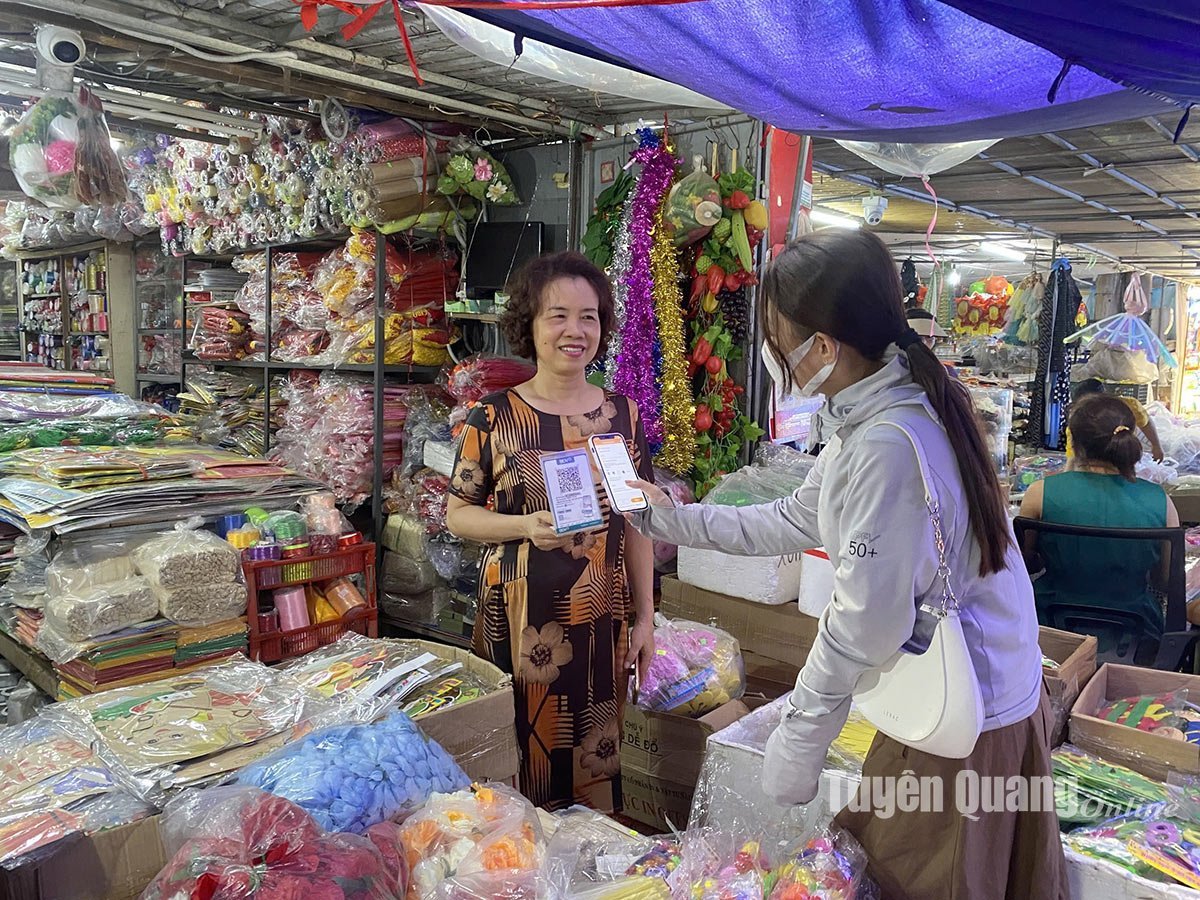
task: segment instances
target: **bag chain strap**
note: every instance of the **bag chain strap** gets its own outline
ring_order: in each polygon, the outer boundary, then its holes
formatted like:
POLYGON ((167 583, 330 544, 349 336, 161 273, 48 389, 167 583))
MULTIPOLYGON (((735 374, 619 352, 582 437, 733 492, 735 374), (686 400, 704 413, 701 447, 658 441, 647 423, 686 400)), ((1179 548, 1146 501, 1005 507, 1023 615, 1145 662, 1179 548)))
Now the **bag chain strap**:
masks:
POLYGON ((940 609, 934 610, 940 617, 944 617, 951 611, 957 613, 959 609, 959 604, 952 588, 940 513, 940 506, 936 500, 929 496, 926 501, 934 532, 934 540, 938 555, 938 563, 937 576, 942 582, 942 601, 940 609))

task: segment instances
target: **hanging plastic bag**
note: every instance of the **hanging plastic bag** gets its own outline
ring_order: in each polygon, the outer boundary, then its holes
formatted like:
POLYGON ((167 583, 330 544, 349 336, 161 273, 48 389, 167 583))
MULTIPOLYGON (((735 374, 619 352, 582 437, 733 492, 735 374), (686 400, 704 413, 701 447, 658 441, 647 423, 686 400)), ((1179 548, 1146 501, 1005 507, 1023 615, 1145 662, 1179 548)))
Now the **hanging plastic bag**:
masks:
POLYGON ((704 170, 702 156, 693 156, 694 170, 673 186, 669 194, 664 219, 673 237, 675 246, 679 248, 690 245, 704 238, 722 217, 721 194, 716 181, 704 170))
POLYGON ((967 161, 990 148, 998 139, 952 143, 901 143, 887 142, 835 141, 839 145, 886 172, 903 177, 925 177, 945 171, 967 161))
POLYGON ((9 141, 9 162, 18 183, 26 195, 51 207, 73 209, 80 205, 75 189, 76 152, 80 135, 79 124, 80 109, 71 97, 45 96, 27 111, 12 131, 9 141))

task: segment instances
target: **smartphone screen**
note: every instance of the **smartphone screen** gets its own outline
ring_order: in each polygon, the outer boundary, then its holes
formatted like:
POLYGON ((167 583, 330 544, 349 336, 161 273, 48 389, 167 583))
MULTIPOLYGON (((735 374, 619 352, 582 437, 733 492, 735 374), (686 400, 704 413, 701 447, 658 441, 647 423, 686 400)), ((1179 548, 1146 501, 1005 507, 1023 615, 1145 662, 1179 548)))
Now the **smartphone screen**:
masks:
POLYGON ((617 434, 593 435, 588 441, 598 466, 612 507, 620 512, 634 512, 648 509, 648 499, 642 490, 629 487, 626 482, 640 479, 632 460, 624 436, 617 434))

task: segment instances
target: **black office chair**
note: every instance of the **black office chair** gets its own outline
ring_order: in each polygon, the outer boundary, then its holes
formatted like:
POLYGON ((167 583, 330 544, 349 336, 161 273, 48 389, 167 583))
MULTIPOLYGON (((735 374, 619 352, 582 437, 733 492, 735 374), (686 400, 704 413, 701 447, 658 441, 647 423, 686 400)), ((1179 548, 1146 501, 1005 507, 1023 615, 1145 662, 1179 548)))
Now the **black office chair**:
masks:
MULTIPOLYGON (((1141 664, 1168 671, 1193 671, 1195 645, 1200 639, 1200 630, 1187 630, 1186 605, 1185 528, 1121 529, 1060 524, 1019 517, 1014 522, 1016 537, 1031 575, 1041 571, 1043 567, 1037 553, 1036 536, 1042 534, 1111 540, 1154 541, 1162 544, 1164 553, 1169 554, 1166 584, 1162 586, 1166 597, 1164 633, 1157 646, 1148 646, 1143 633, 1143 619, 1135 612, 1095 607, 1084 604, 1056 603, 1044 611, 1050 621, 1043 623, 1062 630, 1096 636, 1102 649, 1097 655, 1098 663, 1111 662, 1129 665, 1141 664)), ((1070 573, 1056 572, 1056 579, 1069 578, 1070 573)))

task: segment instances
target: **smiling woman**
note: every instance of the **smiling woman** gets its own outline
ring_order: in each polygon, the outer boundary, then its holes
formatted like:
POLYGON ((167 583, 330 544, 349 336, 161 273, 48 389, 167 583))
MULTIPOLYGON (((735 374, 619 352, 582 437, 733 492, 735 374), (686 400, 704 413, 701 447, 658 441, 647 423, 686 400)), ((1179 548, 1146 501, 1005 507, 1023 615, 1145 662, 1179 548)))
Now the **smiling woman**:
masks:
POLYGON ((604 353, 614 326, 613 299, 606 276, 581 254, 567 252, 535 258, 516 277, 502 328, 513 351, 536 362, 538 371, 529 382, 484 399, 468 419, 461 438, 450 490, 448 525, 453 534, 490 545, 482 563, 474 652, 514 675, 518 734, 522 754, 521 789, 535 804, 557 810, 578 802, 606 812, 620 810, 620 733, 630 668, 636 664, 644 673, 653 652, 652 545, 613 512, 596 466, 591 468, 603 521, 596 529, 565 534, 556 532, 541 460, 544 454, 583 449, 594 434, 622 434, 641 478, 650 478, 653 469, 635 402, 587 383, 586 368, 604 353))

